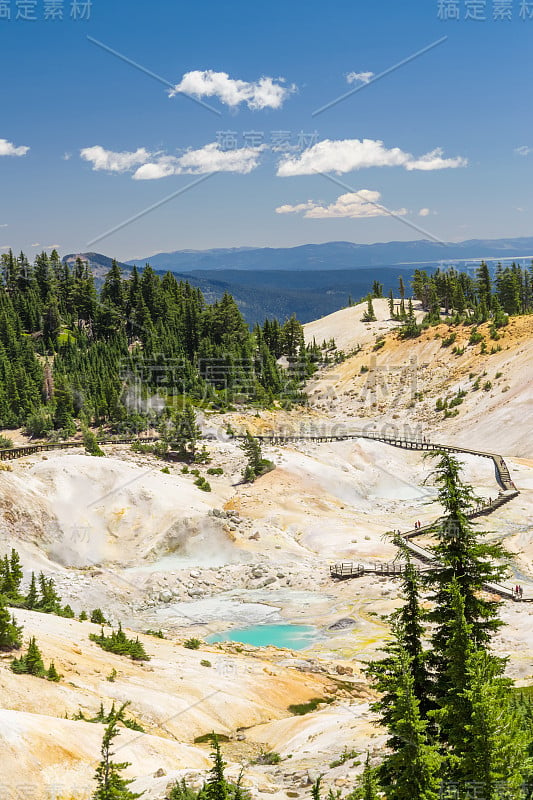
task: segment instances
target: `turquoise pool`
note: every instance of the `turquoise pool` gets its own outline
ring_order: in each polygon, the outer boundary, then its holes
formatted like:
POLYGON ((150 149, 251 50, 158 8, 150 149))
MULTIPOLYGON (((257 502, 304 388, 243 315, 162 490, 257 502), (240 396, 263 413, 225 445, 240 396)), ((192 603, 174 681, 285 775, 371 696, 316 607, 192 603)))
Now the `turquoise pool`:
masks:
POLYGON ((251 627, 229 630, 223 633, 211 635, 205 640, 209 643, 231 641, 258 646, 267 646, 272 645, 278 647, 300 650, 310 646, 317 640, 317 630, 313 626, 282 624, 277 625, 258 625, 251 627))

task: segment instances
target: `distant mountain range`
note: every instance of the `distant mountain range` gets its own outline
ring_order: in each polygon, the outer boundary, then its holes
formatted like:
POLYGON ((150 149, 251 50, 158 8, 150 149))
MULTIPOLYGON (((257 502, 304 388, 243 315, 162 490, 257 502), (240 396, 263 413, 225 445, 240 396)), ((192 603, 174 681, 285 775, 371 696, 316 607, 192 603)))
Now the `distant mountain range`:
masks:
POLYGON ((359 244, 348 242, 331 242, 323 244, 311 244, 288 248, 251 248, 215 249, 203 251, 181 250, 169 253, 159 253, 146 258, 127 261, 128 265, 141 267, 148 263, 155 269, 184 272, 203 270, 262 270, 305 271, 358 269, 362 267, 462 263, 467 261, 496 260, 533 257, 533 237, 487 240, 477 239, 456 243, 439 243, 428 240, 366 244, 359 244))
MULTIPOLYGON (((533 257, 533 237, 519 239, 479 240, 441 245, 426 240, 367 245, 339 242, 290 248, 243 248, 200 251, 180 251, 119 263, 126 274, 136 265, 142 269, 148 262, 160 275, 170 270, 180 279, 200 288, 209 302, 219 299, 226 291, 234 296, 244 316, 250 324, 263 321, 266 317, 284 319, 294 313, 304 323, 333 312, 347 305, 350 297, 356 301, 368 293, 375 279, 383 284, 385 295, 391 289, 397 291, 399 275, 408 286, 415 266, 426 267, 430 271, 439 266, 477 264, 483 259, 492 262, 533 257)), ((72 264, 78 256, 88 261, 98 284, 102 281, 113 260, 107 256, 92 252, 66 255, 63 260, 72 264)))

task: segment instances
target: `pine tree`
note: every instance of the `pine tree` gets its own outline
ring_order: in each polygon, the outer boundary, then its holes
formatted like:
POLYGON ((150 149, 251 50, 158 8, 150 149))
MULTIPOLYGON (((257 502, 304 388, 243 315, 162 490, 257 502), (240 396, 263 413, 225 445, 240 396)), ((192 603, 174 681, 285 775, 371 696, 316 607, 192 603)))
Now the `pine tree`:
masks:
POLYGON ((36 642, 35 637, 31 637, 29 641, 27 653, 17 659, 13 659, 11 666, 12 671, 18 674, 28 674, 37 677, 44 677, 46 673, 40 651, 36 642))
POLYGON ((28 651, 24 657, 26 666, 26 670, 28 674, 41 677, 45 673, 42 657, 34 636, 29 641, 28 651))
POLYGON ((1 560, 0 573, 1 578, 0 587, 0 592, 9 599, 14 599, 16 595, 16 584, 13 575, 12 576, 10 561, 7 555, 1 560))
POLYGON ((240 447, 244 452, 247 458, 247 462, 243 472, 243 479, 247 482, 252 482, 257 478, 274 467, 271 462, 263 458, 261 447, 259 440, 247 431, 245 438, 240 447))
POLYGON ((8 651, 20 648, 22 641, 22 627, 17 626, 15 619, 11 615, 6 605, 5 598, 0 594, 0 651, 8 651))
POLYGON ((383 689, 383 683, 387 683, 388 695, 374 704, 374 709, 380 713, 382 723, 387 727, 389 734, 388 746, 391 751, 385 758, 379 768, 380 781, 388 800, 436 800, 439 796, 441 758, 436 746, 428 742, 427 733, 428 724, 420 715, 419 702, 415 695, 411 660, 405 648, 403 632, 397 625, 393 627, 396 654, 391 663, 390 673, 378 688, 383 689))
POLYGON ((23 577, 23 571, 18 552, 14 549, 11 550, 10 565, 10 569, 12 581, 13 581, 14 589, 13 589, 15 597, 19 597, 20 593, 20 587, 23 577))
POLYGON ((48 669, 46 673, 46 677, 48 681, 55 682, 60 682, 61 677, 57 671, 55 665, 54 661, 52 660, 48 669))
POLYGON ((112 748, 113 741, 119 733, 116 716, 112 716, 104 732, 101 749, 101 759, 95 773, 97 788, 93 795, 93 800, 136 800, 141 794, 131 792, 128 787, 133 781, 123 777, 121 773, 131 764, 127 762, 114 762, 112 748))
POLYGON ((483 650, 477 649, 470 656, 465 666, 467 674, 467 687, 464 692, 465 705, 470 711, 464 718, 464 748, 459 767, 459 781, 466 790, 474 784, 480 787, 479 795, 489 800, 501 800, 503 785, 506 797, 518 799, 523 797, 523 782, 531 769, 531 760, 527 754, 528 741, 519 716, 510 699, 510 681, 500 676, 500 666, 495 658, 483 650))
POLYGON ((447 589, 450 595, 449 605, 453 612, 453 617, 449 626, 449 635, 443 655, 443 662, 437 694, 439 707, 430 714, 437 721, 440 740, 446 747, 449 752, 448 767, 448 775, 456 776, 458 764, 464 754, 465 734, 465 722, 471 712, 471 708, 466 701, 464 693, 467 687, 467 672, 465 666, 474 650, 471 625, 466 622, 464 611, 464 601, 455 577, 447 589))
POLYGON ((312 800, 321 800, 321 788, 322 778, 320 775, 314 782, 312 786, 311 792, 311 796, 312 800))
POLYGON ((364 769, 359 783, 356 789, 350 796, 350 800, 377 800, 380 798, 378 781, 376 775, 376 769, 370 765, 370 754, 367 753, 364 769))
POLYGON ((391 319, 395 319, 395 310, 394 299, 393 290, 391 289, 389 293, 388 302, 389 307, 389 311, 391 319))
POLYGON ((398 611, 395 616, 403 632, 403 644, 411 660, 411 665, 413 680, 413 689, 415 696, 419 702, 422 716, 425 716, 430 706, 430 683, 427 665, 427 660, 423 644, 425 614, 421 608, 419 595, 420 585, 418 573, 410 558, 409 552, 401 539, 401 546, 405 560, 405 568, 402 578, 401 590, 405 601, 398 611))
POLYGON ((366 322, 373 322, 377 320, 375 314, 371 295, 368 295, 367 302, 367 308, 364 313, 361 321, 366 322))
POLYGON ((211 755, 213 759, 213 765, 210 771, 204 791, 208 800, 230 800, 230 788, 228 782, 226 781, 224 772, 226 764, 223 759, 219 742, 217 736, 213 734, 213 751, 211 755))
POLYGON ((31 580, 29 589, 28 593, 25 598, 25 607, 31 610, 37 608, 39 603, 39 597, 36 579, 35 574, 32 570, 31 576, 31 580))
POLYGON ((432 639, 432 659, 439 683, 444 667, 443 657, 455 615, 449 588, 455 578, 464 603, 465 620, 471 627, 474 645, 485 645, 502 624, 498 617, 499 602, 484 598, 481 593, 486 582, 501 582, 507 568, 498 565, 506 556, 506 552, 500 545, 483 543, 481 532, 476 532, 466 515, 476 502, 471 487, 461 482, 460 475, 461 467, 456 458, 447 452, 441 451, 435 454, 439 459, 435 474, 435 482, 439 488, 438 497, 445 512, 436 530, 437 546, 433 549, 437 560, 435 569, 428 573, 425 580, 434 590, 432 599, 436 607, 429 613, 429 619, 436 626, 432 639))

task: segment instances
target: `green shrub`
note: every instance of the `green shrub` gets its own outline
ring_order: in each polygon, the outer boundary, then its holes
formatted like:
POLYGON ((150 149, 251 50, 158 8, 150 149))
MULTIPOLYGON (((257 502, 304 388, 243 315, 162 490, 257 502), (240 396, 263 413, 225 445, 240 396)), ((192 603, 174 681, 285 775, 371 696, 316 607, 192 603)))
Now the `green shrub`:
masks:
POLYGON ((161 469, 162 474, 163 473, 166 474, 170 474, 170 470, 167 465, 161 469))
POLYGON ((87 454, 92 456, 101 457, 105 455, 101 449, 98 443, 96 435, 91 431, 87 427, 83 431, 83 443, 87 454))
POLYGON ((224 473, 223 469, 221 468, 208 468, 207 473, 209 475, 223 475, 224 473))
POLYGON ((291 714, 296 715, 304 715, 311 712, 315 711, 320 704, 326 702, 333 702, 327 700, 324 698, 317 697, 319 698, 313 698, 306 703, 296 704, 289 705, 288 710, 291 714))
POLYGON ((197 744, 212 743, 215 739, 221 742, 226 742, 230 741, 230 737, 225 734, 211 732, 199 736, 194 739, 194 743, 197 744))
POLYGON ((100 634, 90 634, 89 639, 97 644, 106 651, 119 655, 129 656, 132 660, 139 661, 145 661, 150 659, 145 650, 143 645, 138 638, 134 639, 129 639, 123 631, 120 623, 117 631, 112 631, 110 636, 105 635, 103 627, 100 634))
POLYGON ((256 758, 254 763, 260 765, 273 765, 281 763, 281 757, 279 753, 272 751, 266 751, 262 750, 259 756, 256 758))
POLYGON ((443 339, 441 343, 441 347, 448 347, 453 344, 455 343, 457 334, 453 331, 449 336, 443 339))
POLYGON ((0 434, 0 450, 3 449, 9 449, 13 447, 13 441, 9 438, 5 436, 0 434))
POLYGON ((13 659, 11 666, 12 671, 17 674, 26 674, 42 678, 46 677, 46 672, 40 651, 34 636, 29 641, 27 653, 18 659, 13 659))
POLYGON ((212 663, 209 660, 203 659, 200 662, 201 666, 208 667, 212 667, 212 663))
POLYGON ((95 624, 106 625, 107 621, 102 612, 101 609, 97 608, 92 611, 91 614, 90 621, 95 624))
POLYGON ((54 661, 51 661, 50 665, 46 673, 46 677, 48 681, 55 682, 60 682, 61 678, 57 671, 55 667, 54 661))
POLYGON ((469 340, 469 344, 474 345, 483 341, 484 341, 484 338, 482 334, 478 331, 477 327, 474 327, 470 335, 469 340))
POLYGON ((194 650, 198 650, 200 647, 202 643, 202 641, 196 638, 191 638, 184 641, 183 646, 188 649, 194 650))
MULTIPOLYGON (((349 750, 345 747, 344 751, 339 757, 339 758, 330 763, 330 769, 343 765, 347 761, 353 759, 357 759, 357 756, 360 755, 356 750, 349 750)), ((357 766, 360 762, 355 760, 353 766, 357 766)))
POLYGON ((108 724, 113 720, 117 722, 121 722, 126 728, 140 732, 145 732, 145 729, 131 717, 127 717, 125 713, 126 709, 131 703, 126 701, 116 710, 114 701, 109 712, 105 713, 103 703, 101 703, 98 711, 94 717, 86 717, 80 709, 73 717, 73 721, 81 721, 100 724, 108 724))

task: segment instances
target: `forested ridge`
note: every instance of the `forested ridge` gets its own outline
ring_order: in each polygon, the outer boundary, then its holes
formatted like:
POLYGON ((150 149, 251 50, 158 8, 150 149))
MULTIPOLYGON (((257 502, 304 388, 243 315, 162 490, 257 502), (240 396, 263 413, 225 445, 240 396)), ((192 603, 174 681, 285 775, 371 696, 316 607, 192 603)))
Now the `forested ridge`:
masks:
POLYGON ((56 250, 39 254, 31 264, 22 252, 17 258, 11 251, 1 257, 0 326, 0 426, 5 428, 26 425, 31 435, 41 436, 54 430, 66 435, 74 432, 76 418, 86 425, 106 426, 116 433, 142 429, 163 409, 185 396, 200 404, 222 409, 235 402, 269 405, 304 401, 303 384, 323 356, 323 348, 305 346, 302 325, 293 317, 282 323, 272 319, 250 331, 231 294, 210 305, 205 300, 200 290, 168 273, 161 278, 148 266, 140 273, 135 267, 125 279, 118 264, 114 261, 98 292, 87 262, 78 259, 72 267, 62 262, 56 250), (277 362, 284 356, 284 368, 277 362))

